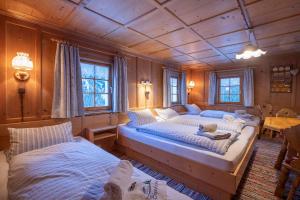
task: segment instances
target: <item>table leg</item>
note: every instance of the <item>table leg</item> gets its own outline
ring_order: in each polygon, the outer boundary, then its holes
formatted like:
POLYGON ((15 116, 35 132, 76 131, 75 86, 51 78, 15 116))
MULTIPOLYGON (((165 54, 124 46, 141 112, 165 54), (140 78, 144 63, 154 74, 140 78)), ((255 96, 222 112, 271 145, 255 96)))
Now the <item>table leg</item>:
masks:
POLYGON ((281 168, 282 163, 285 157, 287 150, 287 141, 285 135, 284 138, 281 148, 281 149, 276 161, 275 165, 275 169, 280 170, 281 168))

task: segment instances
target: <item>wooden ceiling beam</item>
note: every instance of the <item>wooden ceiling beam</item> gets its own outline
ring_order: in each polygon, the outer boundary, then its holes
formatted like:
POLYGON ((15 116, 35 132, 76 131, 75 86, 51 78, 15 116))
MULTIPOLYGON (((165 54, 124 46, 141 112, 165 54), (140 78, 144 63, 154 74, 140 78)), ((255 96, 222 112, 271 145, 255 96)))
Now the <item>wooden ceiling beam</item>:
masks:
POLYGON ((153 5, 158 9, 163 12, 177 20, 183 27, 184 28, 195 34, 203 41, 212 49, 218 54, 219 54, 231 61, 233 63, 234 63, 232 59, 230 58, 225 54, 215 47, 208 41, 202 36, 198 33, 190 26, 188 25, 171 12, 167 9, 167 6, 170 1, 162 5, 157 2, 158 1, 152 0, 146 0, 153 5))
POLYGON ((252 24, 246 7, 244 0, 237 0, 237 2, 245 23, 245 27, 247 32, 249 36, 250 41, 253 45, 258 46, 257 40, 254 33, 252 24))

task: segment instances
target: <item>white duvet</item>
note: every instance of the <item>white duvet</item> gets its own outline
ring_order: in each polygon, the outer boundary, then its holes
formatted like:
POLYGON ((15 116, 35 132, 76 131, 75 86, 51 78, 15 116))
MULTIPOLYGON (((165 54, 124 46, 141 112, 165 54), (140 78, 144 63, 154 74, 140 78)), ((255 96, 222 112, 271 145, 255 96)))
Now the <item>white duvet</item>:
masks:
MULTIPOLYGON (((99 199, 104 193, 103 187, 110 175, 114 167, 119 163, 119 159, 96 146, 83 139, 78 139, 77 142, 64 143, 24 153, 16 156, 11 160, 9 174, 8 186, 9 194, 9 198, 16 200, 20 199, 25 200, 60 200, 99 199)), ((185 196, 168 187, 167 193, 170 200, 180 200, 191 199, 185 196)), ((135 168, 133 178, 139 180, 144 180, 150 177, 139 170, 135 168)))
POLYGON ((186 125, 190 126, 194 126, 199 127, 199 125, 213 124, 217 124, 217 128, 220 130, 233 131, 240 133, 243 128, 245 125, 246 124, 235 122, 228 122, 222 119, 203 117, 202 117, 198 115, 180 115, 167 120, 169 122, 186 125))

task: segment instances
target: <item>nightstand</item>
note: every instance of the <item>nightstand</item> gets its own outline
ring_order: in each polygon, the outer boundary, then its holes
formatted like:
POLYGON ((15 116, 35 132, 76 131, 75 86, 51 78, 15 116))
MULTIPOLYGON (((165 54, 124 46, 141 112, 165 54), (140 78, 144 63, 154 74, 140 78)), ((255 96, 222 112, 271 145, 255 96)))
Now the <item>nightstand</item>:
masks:
POLYGON ((98 128, 88 128, 86 129, 89 141, 93 143, 110 152, 114 150, 115 142, 117 138, 117 125, 109 125, 111 126, 107 126, 98 128))

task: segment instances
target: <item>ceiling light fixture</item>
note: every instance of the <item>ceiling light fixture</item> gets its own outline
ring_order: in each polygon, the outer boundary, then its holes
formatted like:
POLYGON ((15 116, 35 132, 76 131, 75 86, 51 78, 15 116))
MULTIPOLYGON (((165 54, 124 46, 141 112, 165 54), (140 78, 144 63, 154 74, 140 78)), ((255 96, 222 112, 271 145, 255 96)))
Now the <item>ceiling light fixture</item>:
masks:
MULTIPOLYGON (((243 52, 239 54, 236 54, 235 58, 238 59, 249 59, 253 57, 259 57, 266 54, 267 52, 268 51, 264 51, 260 49, 256 46, 251 44, 248 44, 245 48, 243 52)), ((254 38, 254 34, 252 30, 253 29, 248 29, 249 39, 250 42, 253 43, 251 39, 251 35, 253 39, 254 38)))
POLYGON ((244 51, 240 54, 236 54, 236 59, 249 59, 253 57, 259 57, 266 54, 266 51, 264 51, 250 44, 249 46, 248 44, 244 51))

